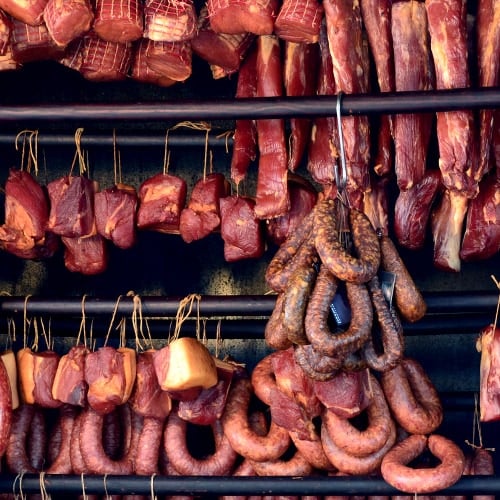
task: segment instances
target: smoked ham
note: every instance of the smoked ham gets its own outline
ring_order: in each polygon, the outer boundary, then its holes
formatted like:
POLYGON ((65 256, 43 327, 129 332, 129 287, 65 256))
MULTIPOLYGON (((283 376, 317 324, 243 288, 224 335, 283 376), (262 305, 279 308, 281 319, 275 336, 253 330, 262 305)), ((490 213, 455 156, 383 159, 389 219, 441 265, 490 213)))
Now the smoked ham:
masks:
POLYGON ((93 25, 94 30, 100 38, 106 41, 118 43, 127 43, 140 39, 143 33, 143 4, 141 0, 95 0, 95 19, 93 25))
POLYGON ((12 27, 12 24, 10 19, 5 12, 0 10, 0 56, 5 56, 9 47, 10 36, 12 27))
POLYGON ((319 37, 321 22, 323 18, 324 11, 321 3, 316 0, 284 0, 281 6, 274 25, 274 32, 280 39, 298 43, 314 43, 318 41, 319 37))
POLYGON ((180 42, 190 40, 195 36, 197 27, 197 14, 192 0, 146 0, 144 7, 144 37, 154 41, 175 42, 180 42))
POLYGON ((476 345, 477 350, 481 353, 480 368, 480 391, 479 395, 480 417, 480 422, 488 422, 500 420, 500 380, 499 376, 500 356, 500 329, 492 324, 482 329, 477 340, 476 345))
POLYGON ((62 237, 61 239, 64 246, 64 262, 65 266, 69 271, 87 275, 95 275, 104 272, 107 268, 109 257, 105 239, 99 234, 93 234, 93 235, 81 237, 62 237))
POLYGON ((43 12, 48 0, 28 0, 24 1, 14 0, 0 0, 0 9, 4 11, 15 19, 24 23, 34 26, 41 24, 43 21, 43 12))
POLYGON ((151 68, 147 63, 147 52, 149 43, 154 43, 147 39, 143 38, 135 43, 134 47, 132 64, 131 69, 131 77, 135 80, 140 82, 153 84, 164 87, 168 87, 173 85, 177 82, 166 76, 164 76, 151 68))
POLYGON ((179 82, 187 80, 191 76, 192 70, 192 51, 191 44, 187 41, 173 42, 159 41, 147 40, 144 50, 145 60, 150 69, 159 75, 175 82, 179 82))

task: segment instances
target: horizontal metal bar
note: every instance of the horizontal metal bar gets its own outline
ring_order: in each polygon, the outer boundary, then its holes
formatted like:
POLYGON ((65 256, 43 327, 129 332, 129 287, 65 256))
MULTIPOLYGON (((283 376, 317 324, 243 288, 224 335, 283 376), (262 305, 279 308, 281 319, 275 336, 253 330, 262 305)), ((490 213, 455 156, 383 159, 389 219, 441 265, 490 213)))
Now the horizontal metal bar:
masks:
MULTIPOLYGON (((67 493, 82 493, 83 488, 87 494, 150 494, 153 490, 155 494, 206 495, 325 495, 354 494, 365 495, 369 494, 392 495, 400 492, 381 479, 361 476, 341 477, 261 477, 149 476, 84 475, 80 476, 58 475, 46 475, 26 474, 21 477, 3 473, 0 477, 0 493, 39 493, 42 484, 47 494, 67 493)), ((500 476, 465 476, 452 486, 436 493, 451 495, 462 494, 496 494, 500 489, 500 476)))
MULTIPOLYGON (((0 106, 0 121, 14 121, 31 122, 43 120, 88 120, 100 122, 114 120, 233 120, 237 118, 256 119, 296 117, 335 116, 338 97, 333 96, 254 98, 167 101, 131 104, 39 104, 35 106, 24 105, 0 106)), ((500 87, 488 88, 366 94, 342 94, 340 109, 341 115, 356 115, 378 113, 402 113, 448 111, 464 109, 500 108, 500 87)))

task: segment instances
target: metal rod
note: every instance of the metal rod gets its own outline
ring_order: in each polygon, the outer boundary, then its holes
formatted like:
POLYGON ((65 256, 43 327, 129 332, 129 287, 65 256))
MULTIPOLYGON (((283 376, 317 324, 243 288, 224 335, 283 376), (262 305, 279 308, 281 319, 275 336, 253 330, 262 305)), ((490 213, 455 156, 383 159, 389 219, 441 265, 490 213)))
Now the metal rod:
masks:
MULTIPOLYGON (((21 477, 3 473, 0 477, 0 492, 9 493, 40 493, 41 482, 48 494, 67 493, 82 493, 82 485, 86 494, 150 494, 152 490, 158 495, 171 494, 194 495, 298 495, 380 494, 385 495, 398 494, 398 491, 380 478, 364 477, 358 476, 329 478, 303 477, 259 477, 151 476, 82 475, 46 475, 42 478, 36 474, 26 474, 21 477)), ((496 494, 500 489, 500 476, 465 476, 452 486, 436 493, 451 495, 462 494, 496 494)))
MULTIPOLYGON (((55 120, 87 120, 100 122, 114 120, 233 120, 237 118, 256 119, 290 117, 336 116, 337 96, 255 98, 167 101, 163 102, 132 104, 50 104, 31 106, 0 106, 0 121, 18 121, 27 122, 55 120)), ((500 108, 500 86, 477 89, 464 89, 368 94, 347 94, 342 98, 341 115, 353 115, 378 113, 402 113, 446 111, 466 109, 500 108)))

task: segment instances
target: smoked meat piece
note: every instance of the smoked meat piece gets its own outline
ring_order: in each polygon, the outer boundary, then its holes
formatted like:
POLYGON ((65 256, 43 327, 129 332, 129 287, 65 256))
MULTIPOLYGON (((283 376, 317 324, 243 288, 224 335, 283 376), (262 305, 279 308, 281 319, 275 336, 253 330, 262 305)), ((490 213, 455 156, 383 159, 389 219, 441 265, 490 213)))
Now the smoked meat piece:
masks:
POLYGON ((487 422, 500 420, 500 379, 499 375, 500 357, 500 329, 492 324, 486 327, 481 331, 476 343, 477 350, 481 353, 480 368, 480 402, 480 422, 487 422))
POLYGON ((143 35, 143 5, 141 0, 95 0, 95 17, 93 25, 93 29, 101 39, 111 42, 120 43, 125 43, 137 40, 143 35))
POLYGON ((41 24, 43 21, 43 12, 48 0, 29 0, 25 1, 13 0, 0 0, 0 8, 15 19, 24 23, 34 26, 41 24))
POLYGON ((324 12, 322 5, 318 0, 284 0, 281 6, 274 25, 274 32, 280 39, 298 43, 314 43, 318 41, 319 37, 321 22, 323 18, 324 12))
POLYGON ((144 7, 144 37, 154 41, 175 42, 180 42, 190 40, 195 36, 197 27, 197 14, 192 0, 146 0, 144 7))
POLYGON ((94 235, 81 237, 62 237, 62 241, 64 246, 64 262, 66 267, 69 271, 76 272, 86 275, 93 275, 102 273, 106 270, 108 263, 108 251, 105 240, 99 233, 94 235))
POLYGON ((262 256, 265 248, 264 241, 259 219, 255 215, 255 203, 252 199, 245 197, 233 195, 220 199, 221 223, 221 235, 224 242, 224 257, 227 262, 233 262, 239 260, 250 258, 258 258, 262 256))
POLYGON ((176 81, 162 75, 147 65, 147 51, 149 45, 155 43, 147 39, 143 38, 134 44, 133 59, 131 70, 131 76, 134 80, 145 83, 151 83, 159 86, 168 87, 174 85, 176 81))
POLYGON ((192 53, 191 44, 186 41, 176 42, 154 41, 148 39, 145 51, 146 64, 156 73, 176 82, 186 80, 191 76, 192 70, 192 53))
POLYGON ((10 34, 11 34, 12 24, 10 19, 5 12, 0 10, 0 56, 5 56, 7 52, 9 46, 10 34))

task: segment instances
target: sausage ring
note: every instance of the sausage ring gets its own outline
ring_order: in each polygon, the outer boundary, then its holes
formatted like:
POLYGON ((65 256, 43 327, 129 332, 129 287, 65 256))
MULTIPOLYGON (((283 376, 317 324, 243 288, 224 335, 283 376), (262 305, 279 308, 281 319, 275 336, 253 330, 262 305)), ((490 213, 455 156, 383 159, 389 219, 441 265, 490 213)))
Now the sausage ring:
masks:
POLYGON ((300 438, 297 432, 290 431, 290 436, 296 448, 310 465, 315 469, 320 470, 332 470, 333 468, 325 453, 319 435, 316 440, 302 439, 300 438))
POLYGON ((423 368, 416 360, 405 358, 392 370, 382 373, 381 382, 384 393, 395 418, 402 428, 411 434, 429 434, 435 431, 442 421, 443 417, 443 411, 439 395, 435 387, 423 368))
POLYGON ((314 380, 321 381, 331 380, 336 374, 343 363, 337 359, 327 356, 314 350, 312 344, 297 346, 294 351, 294 357, 296 362, 301 368, 307 376, 314 380))
POLYGON ((12 421, 12 415, 13 411, 12 406, 12 393, 7 370, 3 361, 1 361, 0 364, 0 458, 5 454, 8 444, 11 431, 12 421))
POLYGON ((224 433, 230 442, 233 449, 243 457, 258 461, 273 460, 278 458, 288 449, 290 442, 290 437, 287 430, 277 425, 272 420, 267 435, 262 436, 255 432, 251 427, 248 420, 248 412, 251 399, 253 392, 251 382, 246 378, 242 378, 234 381, 229 392, 222 418, 222 422, 224 433))
POLYGON ((277 459, 259 462, 250 460, 250 462, 255 472, 260 476, 307 476, 311 474, 313 470, 312 466, 306 459, 298 449, 297 449, 291 458, 287 459, 277 459))
POLYGON ((27 440, 29 433, 31 424, 35 410, 34 406, 30 404, 21 404, 13 413, 12 425, 5 456, 8 469, 13 473, 35 473, 38 471, 31 465, 27 450, 27 440))
POLYGON ((67 404, 63 404, 59 409, 58 428, 60 428, 60 442, 57 453, 54 459, 51 463, 46 472, 50 474, 71 474, 73 471, 70 458, 71 440, 74 423, 77 415, 77 410, 75 406, 67 404))
POLYGON ((162 437, 164 432, 164 426, 165 420, 153 417, 144 417, 142 429, 137 445, 137 451, 135 459, 135 467, 134 472, 138 475, 145 475, 149 476, 158 472, 158 467, 161 444, 162 437))
POLYGON ((352 455, 360 457, 368 456, 381 448, 387 441, 391 434, 395 432, 395 425, 381 387, 374 376, 370 374, 370 387, 372 391, 372 398, 370 403, 366 410, 368 421, 366 429, 360 430, 353 425, 349 419, 340 417, 333 412, 327 410, 324 412, 322 421, 331 440, 334 444, 342 450, 352 455))
POLYGON ((442 436, 434 434, 428 437, 420 434, 413 434, 397 444, 386 454, 382 461, 381 468, 381 473, 385 481, 394 487, 406 493, 419 494, 431 493, 449 487, 459 480, 464 470, 465 464, 465 457, 460 448, 452 441, 442 436), (437 466, 430 468, 414 468, 407 465, 424 451, 426 447, 436 457, 441 461, 437 466))
POLYGON ((338 236, 337 216, 338 212, 338 200, 326 199, 317 204, 314 224, 315 238, 315 245, 322 264, 326 266, 334 276, 343 281, 358 283, 365 283, 375 276, 379 268, 381 259, 379 239, 368 217, 362 212, 354 208, 349 208, 349 223, 354 247, 357 257, 349 254, 343 246, 338 236))
POLYGON ((265 326, 264 337, 267 345, 273 349, 280 350, 289 348, 292 344, 288 338, 287 333, 284 327, 283 317, 284 311, 283 312, 284 293, 279 293, 277 296, 275 306, 271 315, 265 326))

